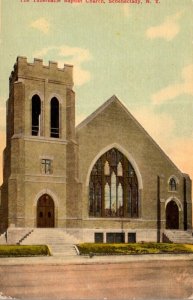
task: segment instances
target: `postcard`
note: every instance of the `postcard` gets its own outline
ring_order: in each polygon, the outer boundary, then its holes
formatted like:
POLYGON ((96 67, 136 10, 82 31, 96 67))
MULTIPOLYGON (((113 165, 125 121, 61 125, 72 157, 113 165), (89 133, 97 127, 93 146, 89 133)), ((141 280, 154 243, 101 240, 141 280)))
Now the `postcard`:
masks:
POLYGON ((192 254, 193 248, 192 221, 193 135, 193 67, 192 36, 193 1, 188 0, 0 0, 0 7, 0 181, 0 245, 14 245, 18 250, 0 250, 0 255, 9 255, 2 251, 15 251, 8 257, 0 257, 0 299, 101 299, 193 299, 193 281, 192 254), (15 257, 20 250, 22 257, 15 257))

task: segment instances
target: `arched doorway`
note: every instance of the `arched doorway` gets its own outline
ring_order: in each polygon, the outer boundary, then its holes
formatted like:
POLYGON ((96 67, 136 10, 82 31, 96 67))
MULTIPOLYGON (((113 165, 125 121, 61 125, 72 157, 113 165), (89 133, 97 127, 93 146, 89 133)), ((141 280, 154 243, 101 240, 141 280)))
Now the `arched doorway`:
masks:
POLYGON ((172 200, 167 204, 166 211, 166 229, 179 229, 179 211, 178 206, 174 200, 172 200))
POLYGON ((52 198, 47 194, 43 194, 39 199, 37 205, 37 227, 42 228, 54 227, 55 220, 54 215, 55 215, 54 202, 52 198))

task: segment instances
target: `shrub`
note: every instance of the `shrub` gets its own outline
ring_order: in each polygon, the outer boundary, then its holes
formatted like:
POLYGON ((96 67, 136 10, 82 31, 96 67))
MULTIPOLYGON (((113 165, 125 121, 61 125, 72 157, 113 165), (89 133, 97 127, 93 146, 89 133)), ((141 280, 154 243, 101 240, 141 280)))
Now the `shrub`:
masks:
POLYGON ((0 257, 8 257, 27 256, 46 256, 50 255, 50 252, 48 246, 44 245, 0 245, 0 257))
POLYGON ((81 255, 89 255, 89 253, 93 253, 93 255, 100 255, 105 254, 103 255, 124 254, 149 254, 170 253, 193 253, 193 245, 178 244, 164 243, 147 243, 143 242, 145 243, 141 243, 119 244, 105 244, 85 243, 77 245, 81 255))

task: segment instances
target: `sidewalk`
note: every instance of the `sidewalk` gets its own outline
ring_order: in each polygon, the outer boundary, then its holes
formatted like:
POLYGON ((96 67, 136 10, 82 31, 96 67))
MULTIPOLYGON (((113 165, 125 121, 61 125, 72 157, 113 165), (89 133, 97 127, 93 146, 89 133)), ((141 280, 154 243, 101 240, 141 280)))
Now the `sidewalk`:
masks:
POLYGON ((130 255, 112 256, 114 255, 108 256, 95 256, 91 258, 88 256, 61 256, 39 257, 26 257, 0 258, 0 265, 29 265, 33 264, 44 265, 67 265, 82 264, 80 265, 89 264, 110 264, 123 263, 135 261, 166 261, 193 260, 193 254, 175 254, 177 255, 169 254, 147 254, 145 255, 130 255))

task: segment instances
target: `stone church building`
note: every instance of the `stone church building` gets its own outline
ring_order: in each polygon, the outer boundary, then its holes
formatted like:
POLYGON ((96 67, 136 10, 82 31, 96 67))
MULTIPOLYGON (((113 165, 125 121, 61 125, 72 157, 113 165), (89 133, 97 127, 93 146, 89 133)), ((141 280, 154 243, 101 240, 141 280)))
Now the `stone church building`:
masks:
POLYGON ((119 100, 113 96, 75 128, 75 95, 73 91, 73 67, 65 64, 63 69, 58 68, 57 63, 49 61, 49 66, 44 66, 42 60, 35 58, 33 63, 28 63, 26 57, 18 57, 10 77, 9 88, 9 98, 7 102, 7 130, 6 146, 3 156, 3 183, 1 187, 0 225, 2 233, 8 228, 40 228, 54 227, 61 228, 75 235, 83 241, 93 242, 161 241, 165 229, 171 229, 192 230, 192 214, 191 181, 188 175, 182 173, 156 143, 119 100))

